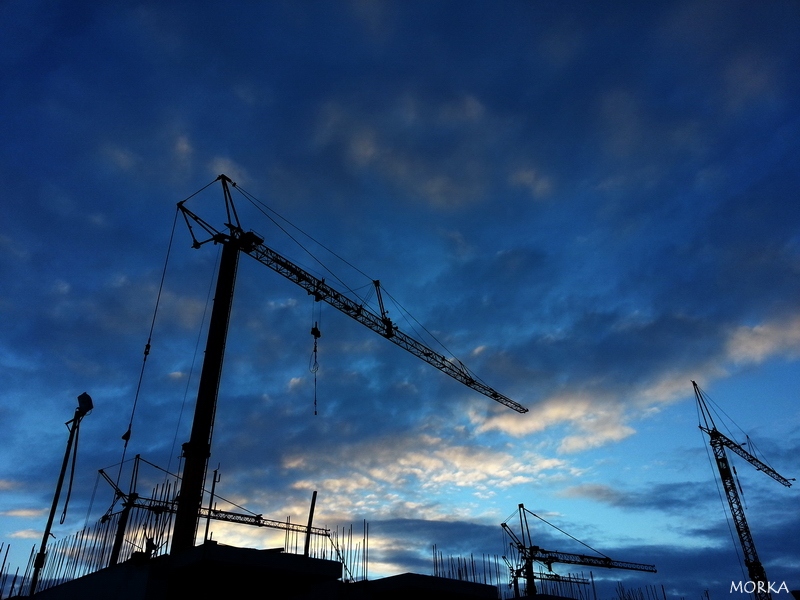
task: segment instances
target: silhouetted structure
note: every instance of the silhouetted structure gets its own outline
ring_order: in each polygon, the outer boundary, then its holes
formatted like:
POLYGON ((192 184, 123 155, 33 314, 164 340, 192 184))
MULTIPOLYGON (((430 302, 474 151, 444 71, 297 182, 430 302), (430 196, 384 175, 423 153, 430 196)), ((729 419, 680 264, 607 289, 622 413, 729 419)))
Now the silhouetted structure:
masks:
POLYGON ((635 570, 656 573, 655 565, 614 560, 581 542, 585 546, 595 552, 595 555, 589 555, 547 550, 533 544, 527 517, 529 514, 545 522, 542 518, 525 508, 523 504, 518 504, 519 521, 521 533, 518 537, 506 522, 500 523, 504 533, 508 538, 511 559, 504 558, 508 565, 515 598, 528 597, 540 598, 542 596, 536 585, 535 581, 563 582, 567 584, 588 584, 588 581, 578 579, 570 576, 564 577, 552 572, 552 564, 559 563, 581 565, 613 569, 635 570), (536 573, 533 565, 537 562, 544 565, 549 569, 546 574, 536 573), (520 587, 520 580, 524 581, 524 586, 520 587))
POLYGON ((210 599, 251 597, 256 594, 279 599, 386 600, 413 598, 417 600, 496 600, 498 591, 494 586, 409 573, 370 581, 346 583, 341 580, 342 565, 337 561, 314 558, 286 553, 282 549, 260 550, 219 545, 214 542, 207 542, 181 553, 150 558, 141 553, 122 563, 37 593, 35 597, 44 600, 163 600, 179 598, 210 599))
MULTIPOLYGON (((226 232, 219 231, 180 203, 178 207, 190 230, 195 249, 212 242, 223 246, 190 440, 183 445, 183 477, 157 487, 149 499, 136 492, 135 477, 127 494, 101 471, 116 493, 112 507, 96 526, 62 542, 46 555, 43 548, 36 557, 32 581, 24 574, 17 589, 22 593, 36 590, 41 573, 43 586, 37 597, 56 600, 78 598, 126 600, 157 600, 169 598, 229 598, 253 596, 254 590, 269 590, 269 595, 281 598, 355 598, 364 600, 406 597, 448 599, 497 598, 495 586, 430 576, 408 574, 372 581, 366 580, 366 559, 363 570, 364 579, 356 583, 337 545, 333 544, 338 560, 310 556, 309 539, 312 534, 331 536, 328 531, 313 529, 310 516, 306 527, 271 521, 260 517, 202 507, 218 395, 240 252, 248 255, 302 287, 318 301, 323 301, 470 388, 520 413, 527 409, 483 383, 459 361, 445 357, 397 328, 384 308, 379 281, 373 281, 380 308, 380 315, 336 290, 263 244, 263 238, 241 227, 230 192, 237 185, 224 175, 220 175, 227 213, 226 232), (223 546, 209 540, 195 547, 199 521, 203 517, 306 533, 304 555, 290 554, 282 549, 261 550, 223 546), (200 242, 194 235, 193 225, 202 229, 210 236, 200 242), (119 500, 122 508, 113 512, 119 500), (129 555, 130 548, 141 549, 129 555)), ((128 443, 131 427, 122 438, 128 443)), ((139 456, 133 474, 138 471, 139 456)))
POLYGON ((791 487, 791 482, 745 449, 741 444, 736 443, 718 430, 713 418, 705 397, 696 382, 692 381, 698 409, 703 422, 698 427, 709 436, 709 444, 713 451, 716 463, 743 552, 745 565, 748 571, 749 579, 757 584, 753 595, 759 600, 771 600, 769 589, 769 582, 763 566, 757 555, 756 549, 738 492, 735 470, 731 468, 726 453, 725 447, 743 458, 758 470, 763 472, 786 487, 791 487))

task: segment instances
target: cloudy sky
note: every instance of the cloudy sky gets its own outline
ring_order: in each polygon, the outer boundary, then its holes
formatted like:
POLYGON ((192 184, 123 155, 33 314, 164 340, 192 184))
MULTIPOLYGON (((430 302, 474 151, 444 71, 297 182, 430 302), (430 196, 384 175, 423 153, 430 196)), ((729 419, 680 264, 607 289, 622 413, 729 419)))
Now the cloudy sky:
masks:
MULTIPOLYGON (((127 453, 174 470, 189 430, 218 248, 209 243, 197 251, 175 205, 224 173, 267 208, 235 195, 243 226, 260 232, 268 245, 332 284, 375 303, 370 281, 380 279, 389 315, 402 330, 464 363, 488 384, 531 410, 520 415, 461 385, 244 255, 240 263, 211 461, 223 473, 217 492, 271 518, 305 520, 312 490, 318 490, 317 526, 370 523, 372 573, 432 572, 431 544, 447 555, 504 554, 500 523, 521 504, 614 559, 656 564, 658 575, 594 570, 605 598, 623 578, 626 586, 664 585, 670 596, 719 595, 744 578, 697 419, 692 379, 755 441, 774 468, 788 478, 799 474, 800 259, 800 8, 794 0, 621 2, 321 1, 277 2, 82 2, 10 0, 0 4, 0 103, 2 199, 0 206, 0 424, 0 538, 22 570, 44 527, 76 397, 87 390, 97 406, 84 422, 70 514, 55 536, 69 535, 107 510, 112 492, 101 483, 90 506, 97 470, 120 463, 163 270, 167 269, 127 453), (316 389, 311 371, 314 321, 320 324, 316 389)), ((800 588, 798 495, 736 458, 753 538, 770 580, 800 588)), ((221 229, 225 220, 219 183, 188 201, 190 208, 221 229)), ((269 546, 262 532, 217 526, 214 537, 230 543, 269 546)), ((547 549, 580 552, 569 538, 538 522, 533 535, 547 549)))

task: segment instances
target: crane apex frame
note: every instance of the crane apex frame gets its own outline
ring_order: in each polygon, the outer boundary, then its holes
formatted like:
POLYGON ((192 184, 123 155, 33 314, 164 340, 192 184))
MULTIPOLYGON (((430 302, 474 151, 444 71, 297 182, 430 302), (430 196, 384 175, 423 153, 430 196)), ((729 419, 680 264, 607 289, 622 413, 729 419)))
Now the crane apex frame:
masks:
POLYGON ((222 185, 227 216, 227 234, 213 226, 185 206, 186 199, 176 205, 183 216, 192 238, 192 247, 199 248, 210 241, 223 246, 198 393, 190 441, 183 445, 185 461, 181 489, 176 512, 171 553, 179 552, 193 547, 202 500, 203 488, 211 446, 211 439, 239 257, 240 253, 245 253, 304 289, 318 301, 323 301, 466 386, 519 413, 526 413, 528 409, 478 380, 460 361, 449 359, 402 331, 392 322, 383 306, 379 282, 374 280, 381 315, 356 302, 264 244, 264 239, 253 231, 246 231, 242 228, 230 190, 238 185, 222 173, 216 178, 222 185), (195 235, 193 223, 210 237, 200 241, 195 235))

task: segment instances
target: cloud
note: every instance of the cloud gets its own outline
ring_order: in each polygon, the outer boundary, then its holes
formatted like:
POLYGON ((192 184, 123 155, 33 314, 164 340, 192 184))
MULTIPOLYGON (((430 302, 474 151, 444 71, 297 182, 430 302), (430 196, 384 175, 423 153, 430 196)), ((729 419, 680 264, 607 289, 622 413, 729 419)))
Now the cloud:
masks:
MULTIPOLYGON (((11 2, 0 18, 16 36, 3 57, 7 127, 2 170, 8 218, 0 235, 1 368, 8 402, 0 410, 7 432, 0 489, 37 493, 14 506, 45 506, 75 394, 88 388, 99 407, 84 429, 80 464, 92 468, 117 461, 151 317, 175 202, 223 172, 262 196, 366 272, 379 274, 434 335, 492 385, 532 409, 526 416, 504 411, 372 334, 325 313, 317 388, 309 371, 309 298, 242 260, 215 431, 214 459, 226 466, 224 483, 234 500, 273 514, 306 514, 311 489, 325 493, 324 518, 347 520, 360 512, 403 541, 374 540, 383 564, 424 566, 433 533, 461 549, 498 532, 493 513, 527 493, 558 510, 589 504, 588 515, 618 512, 652 522, 690 532, 682 546, 624 547, 625 533, 609 532, 628 557, 660 552, 677 598, 699 594, 698 583, 727 576, 723 522, 688 526, 678 515, 694 514, 692 482, 666 485, 663 471, 647 487, 616 483, 603 458, 623 450, 640 459, 654 448, 674 457, 670 403, 691 400, 691 378, 706 382, 736 375, 749 384, 782 370, 787 387, 800 344, 795 305, 800 289, 797 81, 797 15, 785 0, 764 7, 715 0, 631 5, 619 10, 587 4, 543 10, 536 3, 460 4, 456 19, 446 5, 361 2, 303 12, 290 3, 246 3, 212 15, 202 3, 187 11, 182 5, 44 11, 11 2), (18 23, 42 25, 20 39, 18 23), (259 28, 260 36, 237 36, 243 25, 259 28)), ((130 447, 170 460, 189 433, 173 421, 197 380, 192 360, 216 253, 173 254, 130 447)), ((760 537, 771 564, 795 559, 780 549, 780 501, 760 537)), ((793 410, 788 403, 763 413, 793 433, 793 410)), ((795 455, 790 435, 771 438, 784 461, 795 455)), ((250 535, 220 527, 219 534, 246 545, 250 535)), ((76 482, 75 499, 91 494, 91 483, 76 482)), ((174 247, 188 251, 189 237, 181 231, 174 247)), ((732 405, 752 403, 734 391, 732 405)), ((395 318, 405 331, 414 321, 395 318)), ((797 538, 794 520, 784 530, 797 538)))
POLYGON ((347 5, 363 26, 365 31, 377 42, 385 42, 390 39, 394 31, 394 20, 397 16, 395 8, 391 3, 377 3, 366 0, 350 0, 347 5))
POLYGON ((614 505, 619 505, 623 503, 625 499, 624 494, 608 485, 598 484, 583 484, 583 485, 566 488, 560 494, 566 497, 580 497, 587 498, 614 505))
POLYGON ((177 159, 181 162, 189 160, 194 150, 188 137, 184 135, 179 135, 175 140, 173 148, 174 153, 177 159))
POLYGON ((699 484, 695 482, 677 482, 665 483, 649 482, 645 488, 638 490, 621 489, 607 484, 589 483, 566 487, 559 491, 558 495, 567 498, 583 498, 618 508, 665 512, 671 514, 685 515, 695 507, 702 505, 709 495, 703 491, 707 483, 699 484))
POLYGON ((207 173, 210 177, 215 177, 221 174, 225 174, 236 183, 246 187, 251 179, 246 169, 231 158, 223 156, 215 156, 208 162, 207 173))
POLYGON ((0 513, 5 516, 27 518, 38 517, 46 513, 48 509, 16 509, 14 510, 4 511, 0 513))
POLYGON ((101 151, 104 156, 113 166, 122 171, 128 172, 138 169, 142 163, 142 159, 136 155, 133 151, 116 145, 106 145, 101 151))
POLYGON ((727 342, 727 356, 736 363, 745 364, 757 364, 777 355, 790 358, 796 358, 800 352, 800 316, 792 315, 787 317, 753 326, 739 326, 731 334, 727 342))
POLYGON ((541 174, 535 168, 520 168, 513 172, 510 176, 509 180, 512 185, 519 186, 527 189, 534 199, 541 199, 546 197, 552 193, 553 185, 551 179, 541 174))
POLYGON ((328 509, 334 508, 334 514, 338 514, 340 504, 342 511, 368 509, 377 518, 399 517, 415 515, 434 520, 450 513, 444 503, 447 496, 459 490, 475 495, 540 481, 571 469, 567 461, 539 456, 529 451, 515 453, 479 446, 463 445, 432 436, 407 434, 384 437, 371 443, 354 443, 348 447, 330 448, 326 451, 314 448, 302 453, 296 449, 283 457, 283 467, 294 472, 292 488, 305 490, 316 489, 334 502, 328 502, 328 509))
POLYGON ((749 52, 740 54, 732 59, 725 68, 723 75, 724 85, 723 89, 725 106, 730 113, 737 113, 757 106, 764 110, 778 98, 777 80, 777 70, 774 60, 762 53, 749 52))
POLYGON ((470 95, 457 98, 440 98, 406 92, 400 100, 392 99, 387 106, 352 107, 340 101, 326 103, 319 112, 315 140, 322 150, 335 152, 355 174, 374 174, 391 187, 399 189, 402 196, 421 201, 438 210, 457 210, 480 201, 488 183, 485 165, 489 159, 488 151, 460 131, 464 126, 474 129, 474 136, 485 141, 486 146, 494 146, 497 128, 492 126, 492 116, 477 97, 470 95), (432 131, 440 131, 442 138, 448 140, 444 147, 430 145, 427 140, 432 131), (470 169, 461 168, 465 161, 470 169))
POLYGON ((502 413, 485 418, 473 413, 473 422, 477 427, 478 433, 496 430, 518 437, 529 435, 563 424, 571 425, 581 432, 578 434, 565 436, 558 447, 559 451, 565 453, 579 452, 611 442, 621 440, 636 432, 624 422, 628 419, 624 405, 611 403, 585 394, 553 396, 531 408, 529 413, 523 416, 502 413))
POLYGON ((11 538, 20 539, 37 539, 41 538, 42 532, 40 531, 29 529, 12 532, 10 535, 11 538))

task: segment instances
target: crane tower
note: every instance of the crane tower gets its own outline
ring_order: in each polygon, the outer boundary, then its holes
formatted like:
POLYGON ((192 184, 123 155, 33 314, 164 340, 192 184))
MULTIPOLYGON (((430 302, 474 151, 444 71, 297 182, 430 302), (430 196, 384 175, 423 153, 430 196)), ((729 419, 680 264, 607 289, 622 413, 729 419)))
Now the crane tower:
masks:
POLYGON ((769 466, 754 456, 741 445, 733 441, 718 430, 714 421, 703 393, 695 381, 692 382, 701 421, 699 428, 709 436, 709 443, 713 451, 717 467, 744 556, 744 562, 751 581, 756 584, 754 594, 758 600, 770 600, 768 580, 763 566, 758 557, 754 541, 744 513, 744 509, 737 488, 735 476, 727 457, 726 448, 743 458, 758 470, 763 472, 786 487, 791 487, 791 480, 782 476, 769 466))

